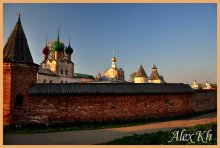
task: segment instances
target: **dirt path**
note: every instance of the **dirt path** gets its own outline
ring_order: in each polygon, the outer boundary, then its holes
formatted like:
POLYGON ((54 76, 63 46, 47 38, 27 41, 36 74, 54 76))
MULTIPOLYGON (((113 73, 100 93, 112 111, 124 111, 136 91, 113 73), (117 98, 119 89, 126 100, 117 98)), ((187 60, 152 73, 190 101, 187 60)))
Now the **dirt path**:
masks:
POLYGON ((174 128, 181 127, 186 127, 193 126, 199 124, 203 124, 211 122, 217 121, 217 114, 218 113, 214 112, 212 113, 206 114, 195 117, 188 119, 181 120, 169 121, 154 123, 143 125, 126 127, 116 128, 112 128, 95 130, 73 131, 63 132, 47 133, 25 134, 8 134, 3 136, 3 139, 4 145, 9 145, 13 144, 18 145, 22 144, 23 145, 70 145, 74 144, 79 145, 84 145, 102 143, 118 138, 125 136, 131 135, 135 133, 147 133, 154 132, 162 130, 162 131, 166 131, 174 128))

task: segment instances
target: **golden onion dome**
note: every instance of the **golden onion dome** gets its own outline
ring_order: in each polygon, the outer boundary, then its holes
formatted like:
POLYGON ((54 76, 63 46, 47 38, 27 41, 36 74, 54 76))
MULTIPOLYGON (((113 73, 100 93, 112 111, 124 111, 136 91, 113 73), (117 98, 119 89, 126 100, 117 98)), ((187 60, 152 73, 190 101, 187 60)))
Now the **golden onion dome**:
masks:
POLYGON ((112 62, 116 62, 116 58, 114 57, 112 57, 112 62))

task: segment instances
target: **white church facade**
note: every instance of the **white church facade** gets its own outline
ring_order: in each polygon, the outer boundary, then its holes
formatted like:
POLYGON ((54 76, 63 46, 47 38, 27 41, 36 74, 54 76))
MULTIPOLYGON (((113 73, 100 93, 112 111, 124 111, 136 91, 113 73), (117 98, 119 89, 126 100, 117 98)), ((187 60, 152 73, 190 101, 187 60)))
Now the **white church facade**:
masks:
POLYGON ((60 41, 59 36, 59 31, 57 40, 49 42, 46 42, 46 44, 42 51, 44 55, 44 59, 40 65, 39 70, 37 76, 37 82, 40 83, 85 83, 90 82, 94 80, 94 77, 91 75, 76 73, 74 71, 74 64, 71 58, 73 51, 72 47, 70 45, 70 41, 68 46, 65 46, 63 42, 60 41))

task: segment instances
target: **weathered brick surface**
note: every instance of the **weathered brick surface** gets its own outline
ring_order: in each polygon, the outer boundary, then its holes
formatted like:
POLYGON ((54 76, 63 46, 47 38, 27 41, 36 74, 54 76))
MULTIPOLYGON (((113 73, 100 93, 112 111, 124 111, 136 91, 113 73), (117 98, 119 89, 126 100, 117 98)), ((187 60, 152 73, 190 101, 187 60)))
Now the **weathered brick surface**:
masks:
POLYGON ((8 125, 10 121, 9 120, 10 106, 11 86, 11 67, 7 65, 4 64, 3 73, 3 99, 4 97, 3 102, 3 117, 4 115, 3 121, 4 125, 8 125))
POLYGON ((29 104, 28 89, 32 83, 36 83, 37 81, 37 76, 38 66, 34 64, 11 63, 4 62, 3 67, 3 100, 4 104, 3 108, 4 125, 7 125, 14 122, 22 122, 27 118, 29 110, 29 104), (15 100, 16 96, 20 93, 23 97, 23 105, 21 106, 15 106, 15 100))
POLYGON ((168 95, 119 95, 115 96, 99 95, 62 96, 30 96, 30 122, 44 123, 48 124, 55 123, 71 122, 82 121, 82 122, 89 121, 100 121, 113 120, 117 119, 124 120, 139 118, 159 117, 163 117, 167 116, 187 114, 193 112, 192 100, 193 94, 170 94, 168 95))
POLYGON ((179 94, 143 95, 98 95, 58 96, 30 96, 30 115, 29 122, 46 123, 46 124, 57 123, 61 123, 81 121, 83 122, 90 121, 100 121, 113 120, 117 119, 124 120, 139 118, 143 118, 156 117, 156 118, 177 115, 182 115, 200 111, 210 110, 216 108, 216 91, 201 91, 193 94, 179 94))
POLYGON ((203 91, 199 91, 194 93, 193 106, 195 112, 205 111, 208 110, 212 110, 217 108, 217 90, 201 90, 203 91))

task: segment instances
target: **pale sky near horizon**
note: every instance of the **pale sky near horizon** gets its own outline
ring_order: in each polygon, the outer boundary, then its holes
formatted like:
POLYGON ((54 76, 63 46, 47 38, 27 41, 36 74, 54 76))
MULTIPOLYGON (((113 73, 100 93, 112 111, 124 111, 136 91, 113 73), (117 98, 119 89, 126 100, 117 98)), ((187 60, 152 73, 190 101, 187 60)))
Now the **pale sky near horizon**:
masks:
POLYGON ((46 36, 48 35, 48 41, 53 40, 57 38, 57 31, 60 24, 60 39, 68 46, 69 35, 71 37, 70 42, 73 49, 72 59, 75 64, 75 73, 81 73, 90 74, 94 76, 99 72, 103 75, 104 71, 110 67, 111 63, 112 52, 114 49, 118 67, 122 67, 125 72, 125 77, 128 81, 131 73, 138 70, 141 63, 149 77, 150 76, 152 65, 156 64, 159 74, 162 74, 166 82, 175 83, 192 83, 194 79, 201 84, 208 80, 212 83, 216 83, 217 79, 217 4, 15 4, 3 3, 3 44, 5 44, 9 36, 17 21, 16 13, 20 12, 22 25, 25 32, 32 55, 35 63, 40 64, 43 59, 42 49, 45 45, 46 36))

